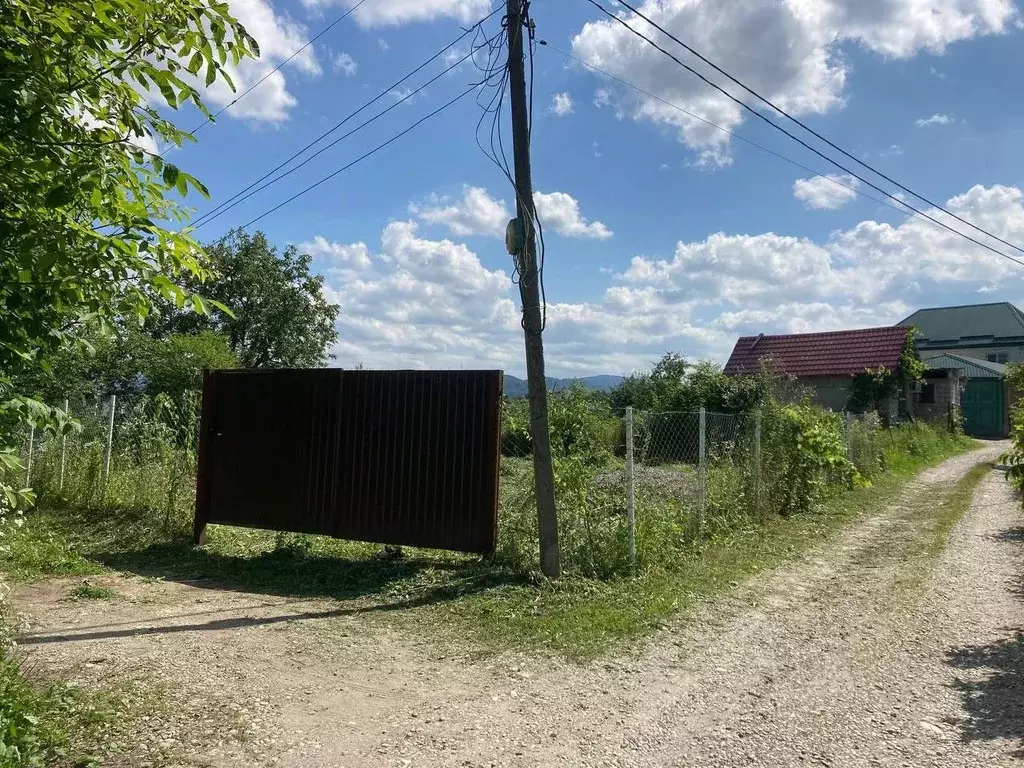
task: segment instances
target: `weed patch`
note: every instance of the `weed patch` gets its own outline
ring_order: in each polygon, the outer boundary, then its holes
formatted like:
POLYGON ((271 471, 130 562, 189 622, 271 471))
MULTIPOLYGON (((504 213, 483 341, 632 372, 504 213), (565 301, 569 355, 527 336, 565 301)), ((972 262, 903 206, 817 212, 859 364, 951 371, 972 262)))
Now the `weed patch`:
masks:
POLYGON ((112 588, 84 583, 73 588, 69 591, 69 595, 72 599, 79 600, 88 600, 111 599, 117 597, 118 593, 112 588))

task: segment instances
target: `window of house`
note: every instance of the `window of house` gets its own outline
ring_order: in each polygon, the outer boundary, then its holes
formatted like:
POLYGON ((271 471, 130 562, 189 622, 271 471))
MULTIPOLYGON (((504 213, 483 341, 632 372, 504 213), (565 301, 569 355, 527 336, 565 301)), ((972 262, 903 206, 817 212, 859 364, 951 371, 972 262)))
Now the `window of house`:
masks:
POLYGON ((1000 363, 1003 364, 1008 363, 1008 353, 1002 352, 997 353, 991 353, 987 354, 987 360, 990 362, 1000 363))
POLYGON ((935 383, 922 383, 918 401, 919 404, 935 404, 935 383))

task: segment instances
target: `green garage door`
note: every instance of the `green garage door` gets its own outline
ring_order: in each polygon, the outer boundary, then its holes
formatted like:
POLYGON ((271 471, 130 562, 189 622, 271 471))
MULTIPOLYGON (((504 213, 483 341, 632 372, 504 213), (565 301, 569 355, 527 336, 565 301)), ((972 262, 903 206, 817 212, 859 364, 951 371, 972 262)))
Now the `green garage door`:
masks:
POLYGON ((1003 437, 1003 422, 1004 410, 1003 381, 999 379, 970 379, 962 396, 962 407, 965 423, 965 430, 969 435, 981 437, 1003 437))

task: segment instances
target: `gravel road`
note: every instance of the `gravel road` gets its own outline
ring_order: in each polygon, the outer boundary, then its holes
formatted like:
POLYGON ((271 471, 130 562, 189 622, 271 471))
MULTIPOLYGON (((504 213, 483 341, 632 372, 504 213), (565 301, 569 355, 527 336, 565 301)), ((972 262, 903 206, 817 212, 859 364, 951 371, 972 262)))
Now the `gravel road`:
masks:
POLYGON ((698 620, 660 632, 645 652, 581 666, 507 657, 480 663, 339 609, 337 603, 297 602, 132 578, 111 581, 126 598, 73 614, 65 600, 67 582, 50 582, 18 590, 17 605, 32 618, 26 640, 36 662, 84 676, 139 668, 173 684, 181 702, 158 722, 175 764, 307 766, 837 766, 1010 766, 1024 759, 1024 558, 1024 519, 1002 473, 994 470, 982 481, 967 515, 954 529, 947 548, 932 559, 925 555, 930 514, 971 467, 1000 454, 1006 444, 993 443, 922 474, 892 506, 853 525, 838 539, 783 568, 760 576, 704 609, 698 620), (183 736, 191 719, 229 710, 247 739, 214 739, 199 727, 191 740, 183 736))

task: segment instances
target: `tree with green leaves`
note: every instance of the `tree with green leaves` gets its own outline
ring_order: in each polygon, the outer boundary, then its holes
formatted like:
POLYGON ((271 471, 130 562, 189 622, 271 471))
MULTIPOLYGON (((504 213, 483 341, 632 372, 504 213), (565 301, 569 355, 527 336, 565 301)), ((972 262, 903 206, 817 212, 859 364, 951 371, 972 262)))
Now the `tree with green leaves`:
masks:
MULTIPOLYGON (((176 227, 188 214, 174 195, 207 191, 196 179, 143 147, 160 143, 173 147, 193 138, 162 115, 160 109, 191 105, 210 118, 198 88, 229 77, 227 68, 259 52, 255 41, 230 14, 226 3, 204 0, 6 0, 0 4, 0 378, 5 412, 35 421, 47 417, 40 404, 12 398, 11 378, 46 363, 48 355, 78 335, 86 324, 108 328, 139 324, 148 314, 155 295, 205 311, 205 301, 182 290, 182 281, 198 282, 209 274, 203 249, 188 232, 176 227)), ((9 430, 0 435, 0 453, 6 467, 13 456, 9 430)))
POLYGON ((234 230, 218 242, 206 246, 215 276, 202 287, 204 295, 216 301, 206 315, 167 301, 159 303, 159 311, 151 317, 147 327, 156 335, 196 333, 203 330, 214 330, 224 335, 243 368, 298 368, 323 366, 330 357, 329 350, 338 338, 335 323, 339 308, 324 296, 324 277, 310 273, 311 257, 289 244, 279 254, 261 231, 251 235, 242 230, 234 230))
POLYGON ((691 411, 703 407, 711 411, 728 413, 752 411, 766 397, 774 385, 775 375, 769 370, 758 376, 726 376, 721 366, 709 361, 690 363, 681 354, 668 352, 658 361, 651 372, 634 374, 626 378, 610 394, 611 406, 620 409, 630 405, 638 410, 665 411, 691 411))

